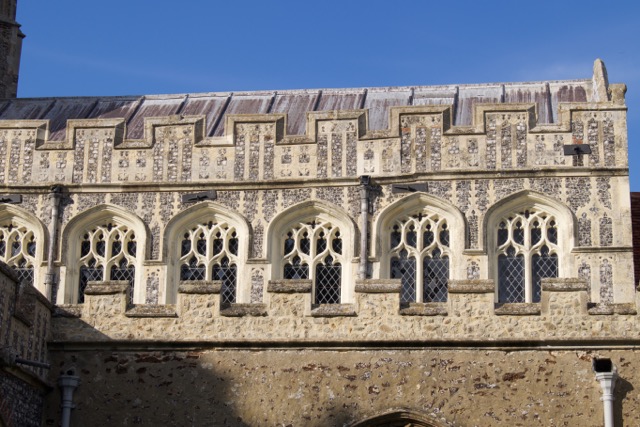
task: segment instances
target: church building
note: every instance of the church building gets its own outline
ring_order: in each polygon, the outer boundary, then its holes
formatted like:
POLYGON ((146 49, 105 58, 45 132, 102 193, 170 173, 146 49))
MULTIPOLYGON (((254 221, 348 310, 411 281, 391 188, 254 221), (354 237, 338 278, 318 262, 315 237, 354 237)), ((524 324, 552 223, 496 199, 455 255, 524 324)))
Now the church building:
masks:
POLYGON ((591 78, 573 80, 424 86, 87 97, 16 98, 22 37, 15 15, 17 0, 1 0, 0 11, 0 427, 45 426, 460 426, 640 426, 640 325, 634 268, 628 160, 626 85, 609 83, 604 63, 596 59, 591 78))

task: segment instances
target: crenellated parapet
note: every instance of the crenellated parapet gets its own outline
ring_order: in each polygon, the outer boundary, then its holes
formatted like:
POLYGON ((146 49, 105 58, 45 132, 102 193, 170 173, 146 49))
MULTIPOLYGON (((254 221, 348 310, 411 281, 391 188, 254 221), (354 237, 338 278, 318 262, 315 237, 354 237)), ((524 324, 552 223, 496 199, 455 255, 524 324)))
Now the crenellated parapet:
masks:
POLYGON ((382 178, 442 174, 523 173, 575 174, 588 169, 597 173, 623 174, 627 167, 625 85, 609 85, 602 76, 603 71, 595 70, 593 82, 566 82, 555 98, 549 94, 548 84, 540 96, 529 87, 496 90, 493 86, 466 89, 468 98, 464 98, 460 88, 446 96, 448 89, 434 86, 428 93, 442 98, 420 98, 420 88, 413 88, 399 99, 401 89, 378 92, 365 90, 360 98, 369 102, 348 102, 350 94, 318 94, 314 105, 309 93, 222 94, 205 97, 185 96, 101 99, 25 100, 6 101, 0 109, 0 182, 13 186, 61 183, 69 185, 222 184, 252 184, 257 180, 271 182, 343 179, 352 179, 364 174, 382 178), (588 144, 593 152, 578 159, 563 155, 563 145, 588 144), (292 103, 300 97, 309 100, 308 105, 292 103), (284 95, 292 104, 278 103, 284 95), (339 110, 313 110, 323 108, 347 107, 339 110), (374 102, 382 94, 385 102, 374 102), (39 116, 46 119, 24 119, 39 116))
POLYGON ((85 304, 80 307, 60 306, 54 319, 52 339, 74 345, 89 342, 114 341, 147 342, 164 340, 169 336, 176 342, 212 342, 230 345, 246 342, 290 343, 299 342, 337 343, 342 342, 378 343, 388 341, 412 343, 417 341, 434 343, 473 342, 493 343, 543 341, 560 345, 571 340, 622 342, 636 340, 639 324, 635 304, 614 304, 590 305, 586 282, 575 279, 544 279, 541 304, 494 304, 494 284, 487 280, 464 280, 451 282, 449 302, 443 303, 423 303, 400 307, 400 280, 367 280, 356 283, 356 300, 351 304, 316 306, 311 305, 311 282, 270 281, 265 304, 234 304, 225 306, 220 300, 220 282, 185 283, 180 288, 177 303, 160 309, 156 306, 127 307, 125 287, 110 283, 93 282, 87 290, 85 304))

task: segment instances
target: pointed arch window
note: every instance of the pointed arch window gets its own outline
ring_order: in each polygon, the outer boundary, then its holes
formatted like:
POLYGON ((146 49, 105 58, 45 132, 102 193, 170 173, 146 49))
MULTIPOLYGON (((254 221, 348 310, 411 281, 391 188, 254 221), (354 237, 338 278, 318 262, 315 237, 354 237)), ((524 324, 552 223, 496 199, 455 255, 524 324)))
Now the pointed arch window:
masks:
POLYGON ((435 214, 422 210, 415 213, 399 218, 392 223, 389 231, 390 251, 390 278, 401 279, 402 284, 401 303, 420 302, 446 302, 448 296, 449 264, 450 256, 449 239, 449 228, 446 220, 435 214))
POLYGON ((228 304, 236 302, 236 296, 239 256, 239 242, 237 229, 224 221, 210 220, 210 221, 193 226, 184 231, 182 235, 180 259, 180 280, 184 281, 207 280, 218 280, 222 282, 221 303, 228 304))
POLYGON ((33 231, 22 225, 18 225, 11 221, 0 224, 0 259, 13 268, 21 282, 25 282, 34 285, 34 272, 37 244, 36 238, 33 231))
POLYGON ((135 283, 136 262, 138 250, 135 233, 126 226, 111 221, 92 227, 81 234, 79 269, 79 282, 78 303, 84 303, 84 292, 89 281, 129 281, 128 298, 129 303, 133 303, 133 290, 135 283))
POLYGON ((283 237, 283 278, 288 279, 311 279, 313 284, 313 300, 315 304, 337 304, 341 302, 343 271, 342 267, 345 262, 343 252, 343 244, 340 229, 327 220, 314 219, 309 222, 301 222, 289 228, 283 237))
POLYGON ((541 278, 558 277, 559 272, 558 251, 558 225, 555 217, 537 209, 531 208, 503 218, 498 222, 496 251, 498 283, 498 302, 505 303, 540 302, 541 296, 541 278))

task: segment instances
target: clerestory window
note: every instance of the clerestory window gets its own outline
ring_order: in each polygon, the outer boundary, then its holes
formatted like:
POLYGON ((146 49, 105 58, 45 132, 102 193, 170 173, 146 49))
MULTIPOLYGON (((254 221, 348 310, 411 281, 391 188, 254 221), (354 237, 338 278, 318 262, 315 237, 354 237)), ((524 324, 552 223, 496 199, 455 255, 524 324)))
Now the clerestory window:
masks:
POLYGON ((223 221, 210 221, 193 226, 183 232, 182 236, 180 263, 180 280, 186 281, 205 280, 218 280, 222 282, 221 297, 221 302, 227 304, 236 302, 236 295, 238 271, 238 260, 239 244, 237 231, 234 227, 223 221))
POLYGON ((421 211, 398 219, 392 223, 389 231, 390 251, 390 272, 391 278, 400 279, 402 284, 401 303, 420 302, 446 302, 448 295, 449 265, 450 254, 449 241, 449 229, 445 219, 429 212, 421 211))
POLYGON ((537 209, 528 209, 504 218, 498 222, 496 253, 497 257, 498 287, 498 302, 505 303, 540 302, 541 296, 541 278, 558 277, 559 266, 558 261, 558 227, 555 217, 537 209))
POLYGON ((133 303, 133 290, 135 283, 135 277, 137 246, 135 233, 124 225, 119 225, 113 222, 107 222, 101 225, 93 227, 83 233, 81 238, 79 268, 80 275, 79 282, 78 303, 84 303, 84 292, 89 281, 129 281, 128 298, 129 303, 133 303))
POLYGON ((24 226, 19 226, 12 222, 7 222, 0 225, 0 259, 13 268, 21 282, 25 282, 34 285, 34 269, 37 243, 33 232, 24 226))
POLYGON ((341 302, 342 282, 343 275, 342 268, 344 264, 342 237, 339 228, 326 221, 317 219, 310 222, 301 222, 289 229, 283 237, 283 278, 288 279, 311 279, 313 284, 313 300, 315 304, 337 304, 341 302))

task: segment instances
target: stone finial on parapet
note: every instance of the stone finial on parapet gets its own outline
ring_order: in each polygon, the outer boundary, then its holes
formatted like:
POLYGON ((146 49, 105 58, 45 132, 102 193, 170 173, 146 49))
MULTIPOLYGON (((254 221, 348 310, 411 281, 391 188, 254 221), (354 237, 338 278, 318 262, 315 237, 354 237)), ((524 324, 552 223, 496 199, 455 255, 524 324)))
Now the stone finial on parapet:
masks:
POLYGON ((604 62, 599 58, 595 60, 593 68, 593 78, 592 76, 593 85, 592 100, 595 102, 607 102, 610 100, 609 95, 609 84, 607 72, 604 62))

